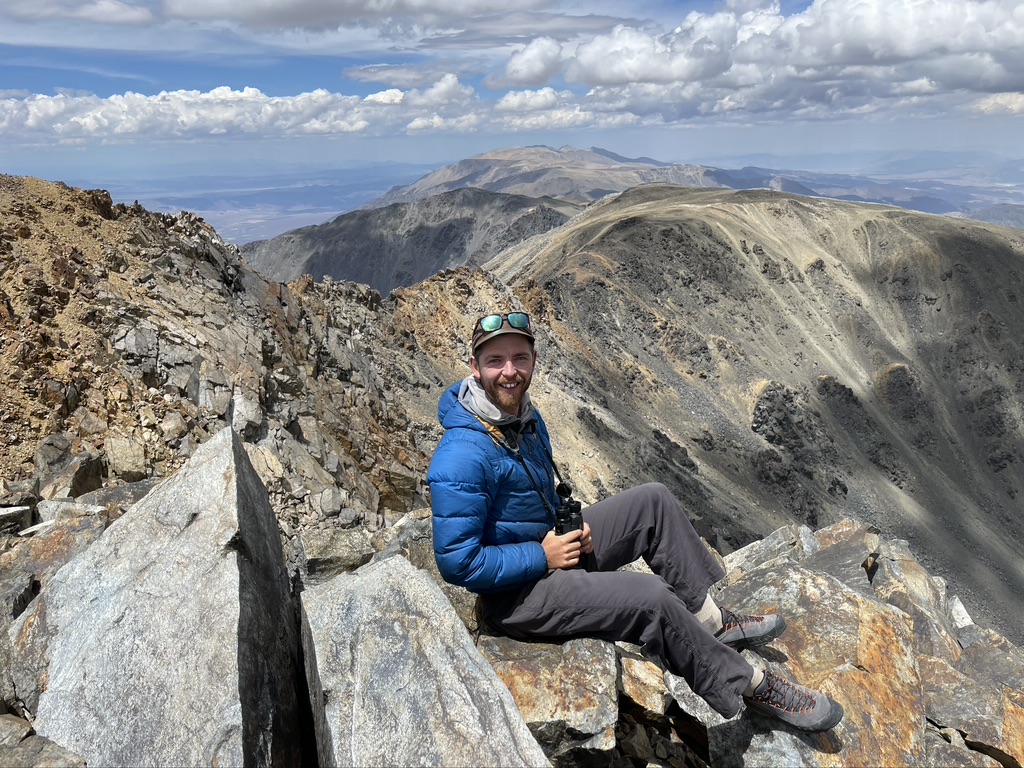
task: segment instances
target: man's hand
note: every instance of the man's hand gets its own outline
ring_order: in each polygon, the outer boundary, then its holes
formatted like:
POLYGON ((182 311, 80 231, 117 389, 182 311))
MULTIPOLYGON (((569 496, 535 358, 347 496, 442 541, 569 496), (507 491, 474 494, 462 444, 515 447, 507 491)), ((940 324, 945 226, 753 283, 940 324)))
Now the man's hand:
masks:
POLYGON ((549 569, 566 569, 576 567, 582 554, 589 554, 593 552, 593 546, 589 524, 585 523, 583 530, 574 530, 559 536, 552 530, 548 532, 542 542, 546 556, 549 569))
POLYGON ((582 535, 580 538, 581 550, 582 554, 591 554, 593 551, 593 544, 591 536, 591 530, 589 525, 584 521, 582 535))

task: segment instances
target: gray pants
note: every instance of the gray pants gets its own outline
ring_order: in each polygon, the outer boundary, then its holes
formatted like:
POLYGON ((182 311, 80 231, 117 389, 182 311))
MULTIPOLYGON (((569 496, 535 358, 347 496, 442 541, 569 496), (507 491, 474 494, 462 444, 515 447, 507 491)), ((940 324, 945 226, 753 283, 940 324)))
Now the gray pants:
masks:
POLYGON ((591 526, 594 551, 580 568, 550 571, 543 577, 517 591, 482 596, 483 618, 512 637, 523 639, 562 639, 584 636, 643 645, 672 673, 685 679, 693 690, 725 718, 737 714, 742 696, 754 672, 738 652, 718 641, 693 615, 703 604, 709 587, 726 574, 698 537, 690 521, 665 486, 651 482, 599 502, 583 511, 584 520, 591 526), (624 572, 615 570, 642 557, 655 574, 624 572))

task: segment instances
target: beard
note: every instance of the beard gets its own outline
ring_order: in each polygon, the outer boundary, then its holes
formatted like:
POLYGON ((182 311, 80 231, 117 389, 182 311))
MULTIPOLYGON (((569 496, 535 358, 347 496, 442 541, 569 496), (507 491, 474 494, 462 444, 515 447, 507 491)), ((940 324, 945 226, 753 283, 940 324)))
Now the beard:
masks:
MULTIPOLYGON (((504 412, 511 415, 519 415, 523 397, 529 384, 529 380, 517 375, 515 380, 520 386, 513 390, 508 390, 502 387, 499 381, 481 382, 488 397, 504 412)), ((511 382, 505 380, 506 384, 511 382)))

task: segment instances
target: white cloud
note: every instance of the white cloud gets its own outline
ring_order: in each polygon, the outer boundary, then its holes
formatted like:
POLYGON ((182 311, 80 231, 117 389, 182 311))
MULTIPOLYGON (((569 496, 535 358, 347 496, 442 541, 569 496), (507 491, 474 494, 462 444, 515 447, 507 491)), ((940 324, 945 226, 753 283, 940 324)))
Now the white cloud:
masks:
POLYGON ((344 71, 345 76, 354 81, 359 82, 388 84, 401 89, 428 86, 444 75, 452 71, 455 67, 451 61, 435 62, 431 61, 416 65, 402 65, 380 64, 348 68, 344 71))
POLYGON ((93 96, 32 96, 24 99, 10 98, 0 101, 0 123, 8 139, 33 140, 49 135, 63 142, 89 140, 104 142, 156 139, 192 139, 225 136, 269 137, 361 133, 382 135, 407 125, 413 130, 473 130, 485 121, 485 115, 477 114, 473 88, 460 83, 454 75, 446 75, 428 88, 403 92, 393 88, 364 97, 338 95, 322 89, 289 97, 271 97, 254 88, 236 89, 217 87, 208 92, 188 91, 162 92, 152 97, 131 92, 104 98, 93 96))
POLYGON ((666 118, 746 112, 752 115, 783 114, 791 110, 802 116, 829 117, 904 108, 941 110, 965 101, 970 90, 1010 91, 1024 88, 1024 62, 1018 54, 1024 47, 1024 3, 990 0, 896 0, 882 3, 865 0, 817 0, 803 12, 783 18, 778 3, 730 2, 726 10, 714 13, 692 12, 668 34, 624 25, 579 44, 566 69, 569 80, 592 88, 585 104, 616 103, 619 109, 647 115, 653 106, 647 85, 666 86, 661 114, 666 118), (699 93, 679 88, 699 83, 699 93))
POLYGON ((915 80, 900 84, 896 84, 893 88, 893 93, 898 93, 918 95, 927 95, 937 92, 937 87, 933 81, 926 77, 922 77, 915 80))
POLYGON ((96 97, 34 96, 28 99, 0 101, 0 123, 10 135, 40 133, 53 135, 62 140, 93 139, 97 140, 191 138, 232 134, 258 136, 301 135, 368 130, 374 111, 356 97, 346 97, 320 90, 291 97, 269 97, 254 88, 238 91, 221 87, 206 93, 191 91, 165 92, 152 96, 129 93, 104 99, 96 97))
MULTIPOLYGON (((546 128, 652 124, 682 125, 869 117, 1019 114, 1024 77, 1024 0, 815 0, 803 11, 785 15, 776 0, 725 0, 710 12, 672 10, 672 18, 634 19, 625 0, 608 0, 584 16, 570 0, 530 0, 507 9, 507 0, 169 0, 164 3, 120 0, 0 0, 0 40, 7 42, 21 30, 47 28, 51 47, 58 31, 76 30, 76 40, 95 50, 106 37, 120 50, 163 47, 162 65, 174 55, 193 60, 218 40, 230 57, 265 53, 268 62, 322 55, 328 66, 286 96, 280 81, 262 89, 238 84, 239 67, 223 69, 233 87, 167 90, 157 94, 119 93, 104 99, 84 92, 68 73, 85 74, 72 55, 50 66, 62 79, 45 95, 32 95, 12 82, 0 98, 0 124, 6 141, 136 141, 220 136, 389 135, 406 131, 526 131, 546 128), (120 36, 109 31, 128 23, 146 23, 120 36), (20 18, 13 32, 4 22, 20 18)), ((109 80, 136 60, 129 58, 92 73, 109 80)))
POLYGON ((533 40, 525 48, 513 52, 506 64, 502 80, 505 84, 515 86, 537 86, 546 83, 560 71, 562 47, 560 43, 549 37, 541 37, 533 40))
POLYGON ((148 8, 113 0, 98 0, 94 2, 82 4, 74 14, 74 18, 86 21, 117 25, 143 25, 151 23, 154 19, 152 14, 148 8))
POLYGON ((507 129, 517 132, 528 132, 593 127, 595 123, 594 114, 575 107, 535 114, 515 116, 507 119, 505 125, 507 129))
POLYGON ((445 118, 435 113, 429 116, 417 118, 409 122, 406 128, 410 133, 423 132, 436 132, 469 133, 474 131, 480 127, 481 123, 480 116, 473 114, 467 114, 451 118, 445 118))
POLYGON ((785 38, 794 57, 801 55, 810 63, 856 63, 873 64, 889 61, 907 61, 922 58, 930 59, 950 55, 973 55, 984 52, 1019 49, 1024 43, 1024 9, 1020 3, 1012 0, 903 0, 887 3, 852 0, 818 0, 802 14, 787 20, 785 38))
POLYGON ((557 92, 549 87, 537 90, 510 91, 495 106, 495 110, 499 112, 530 112, 542 110, 550 110, 557 106, 560 100, 569 100, 573 96, 570 91, 557 92))
POLYGON ((698 84, 633 84, 626 86, 602 87, 591 90, 585 103, 589 109, 608 114, 630 114, 640 118, 661 120, 665 122, 686 121, 712 109, 715 101, 702 101, 703 91, 698 84))
POLYGON ((568 72, 569 80, 589 85, 621 85, 634 82, 651 82, 664 83, 696 76, 699 72, 699 63, 686 58, 685 54, 672 50, 670 37, 654 36, 636 29, 620 26, 609 35, 602 35, 578 46, 568 72))
POLYGON ((395 88, 369 95, 364 98, 364 101, 370 103, 389 104, 393 105, 397 104, 401 104, 404 99, 404 93, 400 90, 395 88))
POLYGON ((406 97, 407 103, 412 106, 437 108, 461 105, 467 105, 471 102, 474 92, 473 88, 460 83, 456 75, 448 73, 428 88, 421 90, 411 90, 406 97))
POLYGON ((978 100, 973 107, 979 113, 991 115, 1007 114, 1014 115, 1024 115, 1024 93, 1018 92, 1014 93, 1001 93, 978 100))

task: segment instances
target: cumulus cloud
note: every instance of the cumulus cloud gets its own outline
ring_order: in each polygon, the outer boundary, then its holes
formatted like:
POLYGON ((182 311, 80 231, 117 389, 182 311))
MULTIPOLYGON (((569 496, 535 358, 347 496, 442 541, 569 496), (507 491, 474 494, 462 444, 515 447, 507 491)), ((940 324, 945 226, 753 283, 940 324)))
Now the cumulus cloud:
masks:
POLYGON ((593 113, 582 109, 578 106, 574 106, 563 109, 553 110, 542 113, 519 115, 506 118, 504 125, 506 129, 515 132, 526 132, 595 127, 597 122, 593 113))
POLYGON ((471 102, 474 92, 473 88, 460 83, 456 75, 448 73, 427 89, 414 89, 407 94, 406 99, 411 106, 435 108, 467 105, 471 102))
POLYGON ((474 110, 474 89, 460 83, 454 75, 446 75, 426 89, 407 91, 390 89, 363 97, 345 96, 322 89, 289 97, 271 97, 254 88, 233 89, 221 86, 207 92, 189 91, 162 92, 152 96, 130 93, 103 98, 93 96, 36 96, 0 100, 0 124, 8 135, 26 138, 33 133, 51 134, 61 141, 101 140, 190 139, 231 135, 265 137, 360 133, 381 134, 406 124, 419 131, 433 126, 455 126, 461 131, 471 130, 483 120, 474 110))
POLYGON ((490 82, 513 86, 538 86, 550 81, 560 71, 562 47, 560 43, 549 37, 543 37, 532 40, 525 48, 513 52, 505 66, 503 78, 495 78, 490 82))
POLYGON ((865 3, 854 0, 819 0, 802 13, 787 20, 780 36, 793 58, 799 58, 809 64, 875 64, 981 53, 1019 48, 1024 41, 1024 10, 1020 3, 1001 0, 902 0, 890 3, 865 3))
POLYGON ((645 114, 651 109, 648 85, 666 86, 667 103, 660 112, 667 119, 699 115, 792 113, 807 117, 825 117, 931 105, 936 112, 964 100, 964 91, 1018 91, 1024 86, 1024 65, 1016 54, 1024 45, 1024 3, 989 0, 899 0, 884 3, 861 0, 817 0, 803 12, 783 17, 778 3, 759 3, 754 0, 730 0, 722 11, 710 13, 691 12, 669 33, 624 25, 580 43, 566 65, 567 80, 591 88, 587 103, 617 104, 619 109, 645 114), (699 92, 680 87, 699 83, 699 92))
POLYGON ((388 89, 388 90, 368 95, 364 98, 364 102, 384 104, 401 104, 404 98, 404 93, 398 89, 388 89))
POLYGON ((557 106, 560 100, 568 100, 572 98, 572 94, 569 90, 558 93, 552 88, 548 87, 538 90, 529 90, 508 92, 495 106, 497 112, 531 112, 541 110, 550 110, 557 106))
POLYGON ((979 113, 991 115, 1007 114, 1012 115, 1024 115, 1024 93, 1018 92, 1016 93, 1003 93, 981 99, 974 104, 974 109, 979 113))
POLYGON ((469 133, 474 131, 480 126, 481 120, 479 116, 474 114, 466 114, 454 117, 443 117, 435 113, 429 116, 421 117, 411 120, 406 127, 410 133, 425 132, 469 133))
MULTIPOLYGON (((245 135, 278 136, 393 132, 539 130, 538 126, 557 127, 833 119, 879 115, 1020 114, 1024 81, 1024 0, 816 0, 800 12, 785 12, 777 0, 724 0, 712 10, 670 11, 671 16, 644 20, 595 12, 582 16, 568 0, 531 0, 508 10, 506 0, 195 0, 129 3, 125 0, 9 0, 0 6, 0 16, 22 19, 81 19, 84 24, 149 23, 154 36, 167 16, 273 57, 337 55, 343 82, 274 97, 255 87, 166 90, 157 94, 124 93, 102 98, 76 91, 44 96, 13 89, 0 97, 0 123, 9 142, 24 137, 73 141, 245 135), (352 95, 368 82, 374 92, 352 95)), ((623 0, 606 0, 598 10, 627 6, 623 0)))
POLYGON ((62 141, 93 139, 97 140, 195 138, 227 135, 272 136, 354 132, 367 130, 372 125, 375 108, 356 97, 346 97, 320 90, 291 97, 270 97, 253 88, 238 90, 222 87, 207 92, 185 91, 165 92, 152 96, 130 93, 108 97, 33 96, 26 99, 0 101, 0 124, 11 134, 39 131, 50 132, 62 141))
POLYGON ((588 85, 620 85, 633 82, 662 83, 692 79, 700 76, 710 57, 696 58, 689 56, 688 52, 675 44, 678 38, 667 36, 653 36, 640 30, 627 27, 618 27, 609 35, 599 36, 578 47, 568 73, 569 79, 588 85))

